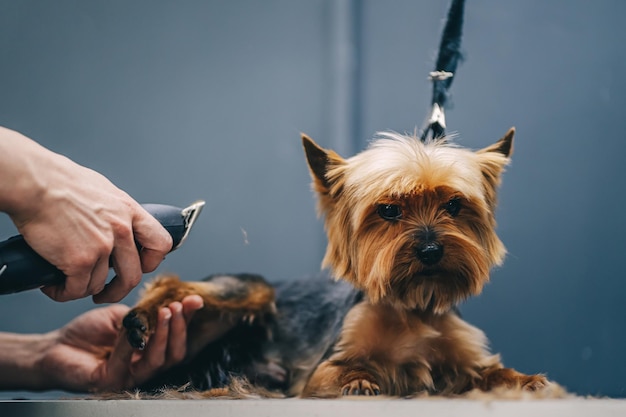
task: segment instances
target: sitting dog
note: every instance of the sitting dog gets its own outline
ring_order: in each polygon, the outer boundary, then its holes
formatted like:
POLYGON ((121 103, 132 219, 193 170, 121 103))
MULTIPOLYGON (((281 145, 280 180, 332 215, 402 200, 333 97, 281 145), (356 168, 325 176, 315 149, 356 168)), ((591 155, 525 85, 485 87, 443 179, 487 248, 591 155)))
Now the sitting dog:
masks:
POLYGON ((234 381, 247 380, 251 387, 292 396, 328 398, 349 395, 379 395, 404 396, 422 393, 452 395, 475 389, 488 391, 498 387, 538 390, 549 383, 542 375, 526 375, 503 366, 498 356, 489 351, 484 333, 461 319, 455 307, 462 301, 480 292, 489 279, 491 268, 502 263, 506 251, 495 231, 496 192, 512 151, 514 129, 510 129, 497 143, 476 152, 450 144, 446 139, 422 141, 414 137, 385 132, 364 151, 346 160, 303 135, 303 144, 318 200, 318 210, 325 220, 328 244, 323 264, 336 280, 324 276, 270 285, 260 276, 248 274, 212 276, 201 282, 184 282, 173 276, 162 277, 148 285, 140 301, 123 321, 128 340, 135 348, 143 348, 155 326, 158 308, 194 293, 203 296, 204 308, 195 315, 189 326, 189 351, 199 353, 142 388, 177 387, 207 392, 207 396, 228 394, 234 381))

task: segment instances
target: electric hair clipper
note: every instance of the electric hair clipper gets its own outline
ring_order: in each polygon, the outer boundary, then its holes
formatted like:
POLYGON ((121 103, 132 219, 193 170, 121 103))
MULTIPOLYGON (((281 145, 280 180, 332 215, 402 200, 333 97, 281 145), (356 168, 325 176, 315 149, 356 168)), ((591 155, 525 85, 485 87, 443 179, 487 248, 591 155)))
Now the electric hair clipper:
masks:
MULTIPOLYGON (((41 257, 29 246, 21 235, 16 235, 0 243, 0 294, 8 294, 62 283, 66 277, 61 271, 41 257)), ((171 236, 173 241, 171 252, 179 248, 186 239, 191 229, 205 204, 205 201, 198 201, 183 209, 177 207, 159 204, 142 204, 143 208, 158 220, 171 236)))

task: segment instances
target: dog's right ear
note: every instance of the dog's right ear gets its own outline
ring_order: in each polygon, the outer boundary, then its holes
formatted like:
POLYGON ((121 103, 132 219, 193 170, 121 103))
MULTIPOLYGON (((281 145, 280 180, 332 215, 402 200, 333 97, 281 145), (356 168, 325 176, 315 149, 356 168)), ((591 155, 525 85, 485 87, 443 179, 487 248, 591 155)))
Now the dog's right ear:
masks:
POLYGON ((310 171, 316 187, 317 191, 322 192, 329 192, 334 180, 329 174, 329 170, 333 167, 344 164, 345 161, 335 152, 331 150, 327 150, 321 147, 305 134, 301 134, 303 145, 310 171))

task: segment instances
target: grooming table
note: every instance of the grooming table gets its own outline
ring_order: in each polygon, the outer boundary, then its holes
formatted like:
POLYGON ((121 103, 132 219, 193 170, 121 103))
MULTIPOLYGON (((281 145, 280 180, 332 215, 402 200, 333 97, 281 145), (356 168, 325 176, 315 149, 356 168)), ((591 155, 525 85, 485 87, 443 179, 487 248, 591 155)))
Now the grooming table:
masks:
POLYGON ((308 400, 292 399, 270 400, 42 400, 4 401, 0 402, 0 416, 7 417, 18 416, 69 417, 112 416, 140 416, 159 417, 163 416, 208 417, 214 416, 225 417, 234 417, 295 416, 306 417, 311 416, 338 417, 357 416, 361 417, 376 416, 435 416, 439 417, 456 416, 504 416, 509 417, 524 416, 546 416, 550 415, 574 417, 579 416, 626 416, 626 399, 589 399, 577 398, 541 400, 497 400, 491 401, 456 399, 404 399, 370 398, 327 400, 308 400))

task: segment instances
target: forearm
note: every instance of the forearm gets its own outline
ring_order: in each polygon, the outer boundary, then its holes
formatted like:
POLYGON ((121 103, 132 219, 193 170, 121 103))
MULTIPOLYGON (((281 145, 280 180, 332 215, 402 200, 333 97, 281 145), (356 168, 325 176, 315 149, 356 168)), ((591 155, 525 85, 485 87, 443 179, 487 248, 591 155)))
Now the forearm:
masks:
POLYGON ((39 201, 46 189, 49 176, 36 174, 38 170, 45 169, 53 159, 61 157, 19 133, 0 126, 0 154, 2 158, 0 165, 0 210, 12 216, 19 212, 23 212, 26 207, 33 206, 34 202, 39 201))
POLYGON ((25 335, 27 334, 0 333, 0 390, 43 390, 52 388, 50 379, 46 377, 43 373, 40 365, 45 353, 54 342, 55 338, 54 333, 25 335))

